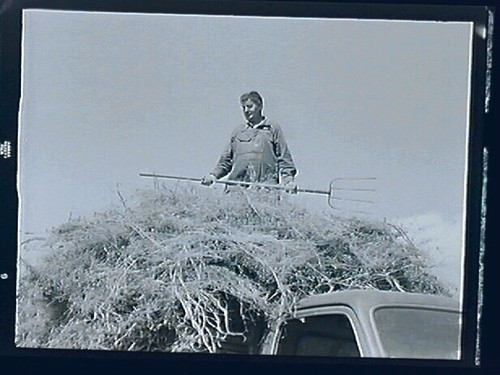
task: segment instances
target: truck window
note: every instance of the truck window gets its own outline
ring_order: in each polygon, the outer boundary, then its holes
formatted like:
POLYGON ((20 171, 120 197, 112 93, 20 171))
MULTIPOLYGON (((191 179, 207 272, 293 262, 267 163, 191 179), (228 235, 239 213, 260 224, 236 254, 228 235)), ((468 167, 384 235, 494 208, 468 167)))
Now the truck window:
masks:
POLYGON ((460 341, 460 315, 456 312, 445 311, 411 307, 386 307, 375 310, 374 319, 382 345, 389 357, 402 358, 459 359, 460 341))
POLYGON ((360 353, 350 321, 344 314, 333 314, 289 320, 282 328, 277 354, 282 355, 311 356, 346 357, 359 357, 360 353))

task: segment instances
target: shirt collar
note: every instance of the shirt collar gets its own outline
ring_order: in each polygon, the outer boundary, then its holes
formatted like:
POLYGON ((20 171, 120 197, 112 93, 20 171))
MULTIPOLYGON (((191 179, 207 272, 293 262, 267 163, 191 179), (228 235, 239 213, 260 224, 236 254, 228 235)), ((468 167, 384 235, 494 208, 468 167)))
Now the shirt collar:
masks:
POLYGON ((269 126, 267 123, 267 117, 264 117, 262 121, 257 124, 253 125, 252 123, 248 122, 247 121, 247 126, 251 128, 261 128, 269 126))

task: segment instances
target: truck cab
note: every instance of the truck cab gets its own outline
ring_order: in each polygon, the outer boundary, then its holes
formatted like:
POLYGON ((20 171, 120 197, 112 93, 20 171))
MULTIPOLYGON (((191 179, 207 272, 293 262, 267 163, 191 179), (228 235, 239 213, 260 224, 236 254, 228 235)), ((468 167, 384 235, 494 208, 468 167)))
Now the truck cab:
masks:
POLYGON ((456 300, 442 296, 371 290, 353 290, 336 292, 308 297, 299 302, 294 316, 283 323, 276 331, 271 333, 262 348, 262 354, 270 354, 300 356, 356 357, 411 358, 436 359, 460 359, 461 323, 460 303, 456 300))

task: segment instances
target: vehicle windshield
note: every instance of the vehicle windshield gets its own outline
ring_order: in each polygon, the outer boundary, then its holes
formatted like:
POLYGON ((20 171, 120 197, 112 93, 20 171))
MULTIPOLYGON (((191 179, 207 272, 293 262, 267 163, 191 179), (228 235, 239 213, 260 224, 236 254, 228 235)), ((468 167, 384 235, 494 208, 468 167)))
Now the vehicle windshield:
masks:
POLYGON ((382 346, 389 357, 398 358, 459 359, 460 359, 460 314, 456 312, 422 308, 403 307, 386 307, 377 309, 374 313, 374 319, 382 346))
POLYGON ((278 355, 317 356, 340 357, 359 357, 360 354, 352 326, 347 316, 343 314, 329 314, 331 315, 315 316, 290 320, 283 326, 279 343, 278 350, 278 355))

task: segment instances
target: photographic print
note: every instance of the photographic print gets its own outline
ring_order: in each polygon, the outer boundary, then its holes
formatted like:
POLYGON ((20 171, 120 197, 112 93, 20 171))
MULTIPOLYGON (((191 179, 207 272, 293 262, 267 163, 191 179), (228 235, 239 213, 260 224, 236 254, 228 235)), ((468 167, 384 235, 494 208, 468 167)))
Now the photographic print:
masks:
POLYGON ((473 23, 402 20, 154 14, 24 9, 22 36, 22 79, 18 141, 19 237, 16 347, 24 348, 243 354, 342 358, 367 357, 463 360, 462 339, 470 133, 473 23))

